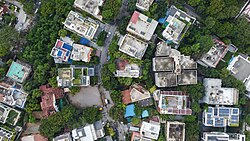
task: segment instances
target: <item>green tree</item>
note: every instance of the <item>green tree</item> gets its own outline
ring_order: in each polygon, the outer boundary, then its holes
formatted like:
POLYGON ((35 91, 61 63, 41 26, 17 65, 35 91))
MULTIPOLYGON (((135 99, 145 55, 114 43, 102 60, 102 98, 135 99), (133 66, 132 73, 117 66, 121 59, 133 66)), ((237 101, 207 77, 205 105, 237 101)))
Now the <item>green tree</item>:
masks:
POLYGON ((120 11, 120 9, 122 2, 121 0, 106 0, 102 8, 102 15, 104 20, 106 21, 110 21, 114 20, 119 13, 120 11))
POLYGON ((68 33, 67 34, 67 30, 63 29, 62 29, 58 31, 58 35, 61 37, 66 37, 68 33))
POLYGON ((102 115, 98 108, 94 107, 89 107, 85 109, 84 109, 83 113, 83 117, 84 117, 87 123, 92 124, 96 121, 100 120, 102 117, 102 115))
POLYGON ((14 46, 17 42, 19 40, 19 36, 16 30, 13 28, 9 26, 5 26, 1 28, 0 29, 0 57, 2 57, 8 54, 11 47, 15 47, 14 46))
POLYGON ((212 36, 208 35, 203 35, 205 36, 198 36, 196 40, 197 43, 200 43, 200 53, 203 53, 201 54, 208 52, 213 45, 213 43, 212 36))
POLYGON ((141 121, 141 119, 136 117, 135 117, 131 119, 132 124, 134 125, 138 125, 141 121))
POLYGON ((44 64, 42 65, 38 65, 34 72, 34 78, 37 83, 41 84, 45 84, 47 82, 47 78, 50 76, 47 75, 50 69, 50 66, 48 64, 44 64))
POLYGON ((197 6, 200 2, 200 0, 188 0, 188 4, 192 6, 197 6))
POLYGON ((79 92, 80 92, 81 88, 76 86, 71 87, 68 89, 70 89, 70 93, 74 95, 79 92))
POLYGON ((54 87, 52 88, 57 88, 58 86, 56 76, 55 76, 51 78, 50 77, 48 81, 50 86, 54 87))
POLYGON ((108 68, 110 72, 115 72, 116 70, 116 64, 112 63, 110 63, 109 65, 108 63, 108 68))
POLYGON ((210 4, 207 9, 207 13, 210 15, 215 15, 219 12, 225 7, 225 3, 224 0, 211 0, 210 3, 210 4))
POLYGON ((206 26, 207 29, 212 29, 214 26, 216 22, 216 19, 213 17, 210 16, 206 18, 204 22, 206 26))
POLYGON ((72 33, 74 34, 70 34, 72 35, 70 36, 73 41, 77 43, 80 41, 80 36, 77 36, 79 35, 72 33))
POLYGON ((136 4, 137 0, 128 0, 127 12, 128 11, 131 15, 136 9, 136 4))
POLYGON ((107 34, 107 32, 103 31, 98 35, 97 40, 97 45, 99 46, 103 46, 104 45, 107 34))
POLYGON ((119 77, 118 80, 119 83, 123 85, 128 86, 132 84, 133 80, 132 78, 119 77))

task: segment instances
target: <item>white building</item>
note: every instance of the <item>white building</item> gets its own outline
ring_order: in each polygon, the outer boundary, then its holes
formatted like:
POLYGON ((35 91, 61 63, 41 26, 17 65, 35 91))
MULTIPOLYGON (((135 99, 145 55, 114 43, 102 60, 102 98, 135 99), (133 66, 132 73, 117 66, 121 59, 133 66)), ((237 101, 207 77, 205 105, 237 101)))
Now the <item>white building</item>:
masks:
POLYGON ((141 10, 142 11, 148 11, 151 5, 153 4, 154 0, 137 0, 136 5, 137 9, 141 10))
POLYGON ((239 56, 233 57, 233 58, 230 62, 227 68, 235 78, 241 81, 245 84, 247 91, 249 91, 250 93, 250 64, 249 57, 247 56, 241 55, 237 55, 239 56))
POLYGON ((143 120, 140 130, 140 133, 141 137, 145 138, 154 139, 152 140, 157 140, 159 136, 160 130, 160 123, 150 120, 149 124, 148 122, 144 122, 143 120))
POLYGON ((237 133, 232 133, 216 132, 204 132, 203 134, 202 141, 245 141, 245 135, 237 133))
POLYGON ((73 44, 73 47, 72 52, 70 58, 75 61, 79 61, 90 62, 91 56, 91 54, 93 50, 92 48, 84 45, 77 44, 73 44))
POLYGON ((193 17, 192 17, 183 11, 179 9, 172 5, 168 11, 168 15, 166 19, 166 20, 163 25, 166 27, 164 31, 162 33, 163 37, 167 40, 172 42, 178 45, 184 36, 190 25, 194 23, 196 19, 193 17))
POLYGON ((203 78, 203 84, 205 88, 205 94, 202 100, 202 102, 206 103, 210 105, 236 105, 238 104, 239 94, 239 90, 238 90, 234 88, 223 88, 222 85, 222 80, 220 79, 209 78, 205 78, 204 80, 203 78))
POLYGON ((87 141, 92 141, 97 140, 97 135, 96 137, 95 129, 93 124, 89 124, 91 125, 88 125, 83 128, 76 129, 72 130, 72 136, 74 140, 87 141))
POLYGON ((174 122, 167 121, 165 129, 166 131, 166 141, 185 141, 185 123, 178 122, 176 121, 172 121, 174 122))
POLYGON ((63 23, 66 29, 70 30, 70 31, 75 33, 79 35, 79 36, 83 36, 88 39, 90 40, 93 39, 96 32, 99 26, 93 19, 87 18, 82 17, 82 15, 76 12, 72 11, 70 11, 64 23, 63 23))
POLYGON ((119 47, 119 51, 123 52, 124 53, 128 54, 128 55, 141 60, 145 53, 147 49, 148 45, 147 43, 128 34, 127 34, 123 37, 121 37, 118 43, 119 47))
POLYGON ((80 9, 88 13, 101 20, 102 20, 102 16, 100 14, 100 10, 99 6, 100 7, 103 5, 104 1, 105 0, 75 0, 74 5, 75 7, 80 9))
POLYGON ((141 70, 139 66, 137 64, 129 63, 129 61, 127 60, 119 60, 117 63, 117 69, 114 74, 117 77, 122 77, 137 78, 140 76, 140 70, 141 70))
POLYGON ((158 22, 153 19, 150 18, 136 11, 133 14, 127 27, 127 31, 132 34, 144 40, 149 41, 151 39, 158 24, 158 22))

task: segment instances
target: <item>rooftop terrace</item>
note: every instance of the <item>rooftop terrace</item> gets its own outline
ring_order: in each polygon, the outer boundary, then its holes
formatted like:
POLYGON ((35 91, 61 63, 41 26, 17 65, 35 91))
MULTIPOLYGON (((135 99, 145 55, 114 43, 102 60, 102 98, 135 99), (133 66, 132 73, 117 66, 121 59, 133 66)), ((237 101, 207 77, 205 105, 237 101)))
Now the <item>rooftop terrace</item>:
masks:
POLYGON ((227 127, 225 126, 238 127, 239 125, 239 108, 221 107, 208 107, 208 109, 203 112, 203 123, 205 126, 220 127, 227 127))
POLYGON ((203 84, 205 88, 205 94, 202 100, 202 102, 212 105, 236 105, 238 104, 239 92, 237 89, 233 88, 223 88, 222 85, 222 80, 220 79, 205 78, 204 80, 203 78, 203 84))
POLYGON ((168 11, 167 14, 167 16, 164 23, 162 24, 166 27, 165 29, 162 33, 163 37, 169 41, 170 41, 178 45, 184 36, 190 25, 195 22, 196 19, 193 17, 192 17, 186 13, 172 5, 168 11))
POLYGON ((245 135, 237 133, 232 133, 216 132, 204 132, 203 134, 202 141, 245 141, 245 135))
POLYGON ((250 91, 250 64, 249 57, 245 57, 241 55, 239 55, 237 56, 232 58, 227 68, 235 78, 241 81, 245 84, 247 90, 250 91))
POLYGON ((13 61, 6 75, 8 77, 14 81, 17 82, 21 83, 24 82, 30 73, 31 71, 31 66, 29 66, 29 65, 17 60, 16 62, 13 61))
POLYGON ((78 44, 73 44, 73 48, 70 58, 75 61, 79 61, 90 62, 91 56, 91 54, 93 50, 91 47, 86 46, 78 44))
POLYGON ((185 141, 185 123, 178 122, 176 121, 172 122, 168 121, 165 126, 166 136, 166 141, 185 141))
POLYGON ((188 56, 181 55, 181 54, 178 50, 174 49, 173 49, 164 42, 160 42, 157 44, 157 48, 155 53, 156 57, 154 58, 153 59, 153 70, 155 73, 155 80, 156 86, 161 87, 171 87, 179 85, 183 85, 196 84, 197 82, 197 63, 192 59, 188 56))
POLYGON ((184 92, 180 91, 166 91, 156 90, 154 93, 154 98, 158 106, 157 108, 160 113, 161 114, 165 114, 182 115, 191 115, 192 113, 192 111, 190 107, 191 106, 191 102, 189 96, 189 95, 184 92))
POLYGON ((148 46, 149 45, 145 42, 143 42, 143 41, 136 38, 128 34, 127 34, 119 41, 118 46, 119 44, 119 50, 124 53, 128 54, 128 55, 136 58, 141 60, 145 53, 148 46))
POLYGON ((141 86, 137 84, 132 85, 128 90, 125 90, 121 92, 123 96, 122 101, 125 104, 127 104, 143 100, 150 98, 150 94, 149 91, 148 91, 144 88, 141 86))
POLYGON ((203 55, 199 61, 203 62, 200 64, 203 65, 210 67, 216 68, 216 67, 221 59, 225 56, 228 50, 228 46, 226 44, 221 41, 217 39, 213 39, 214 44, 210 50, 205 54, 203 55))
POLYGON ((140 71, 141 71, 140 67, 136 64, 131 63, 130 64, 128 60, 118 60, 116 66, 117 64, 117 69, 115 73, 113 74, 117 77, 123 77, 138 78, 140 75, 140 71))
POLYGON ((150 7, 154 1, 155 0, 137 0, 136 5, 137 9, 144 11, 148 11, 150 7))
POLYGON ((64 24, 65 28, 79 35, 79 36, 83 36, 90 40, 93 39, 94 36, 99 26, 93 19, 81 17, 83 16, 79 13, 72 11, 70 11, 68 15, 68 16, 63 24, 64 24))
POLYGON ((150 18, 136 11, 133 14, 127 27, 127 31, 134 35, 139 37, 144 40, 149 41, 151 39, 158 24, 158 22, 153 19, 150 18))
POLYGON ((100 16, 100 11, 99 7, 103 5, 104 0, 75 0, 74 5, 75 7, 80 8, 80 9, 85 11, 90 14, 101 20, 102 18, 101 14, 100 16))
POLYGON ((50 54, 54 59, 55 63, 59 63, 68 62, 69 60, 72 48, 72 46, 58 39, 57 40, 54 47, 52 49, 50 54))

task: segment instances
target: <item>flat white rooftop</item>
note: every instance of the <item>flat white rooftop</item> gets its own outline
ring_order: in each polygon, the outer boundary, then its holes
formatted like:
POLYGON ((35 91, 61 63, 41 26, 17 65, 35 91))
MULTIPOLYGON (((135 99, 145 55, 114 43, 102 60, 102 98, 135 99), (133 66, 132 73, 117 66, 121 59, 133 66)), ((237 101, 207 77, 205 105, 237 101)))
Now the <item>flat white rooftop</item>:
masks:
POLYGON ((145 53, 148 46, 148 44, 147 43, 132 36, 128 34, 126 34, 123 38, 122 36, 121 42, 120 40, 118 44, 119 46, 119 50, 124 53, 128 54, 128 55, 141 60, 145 53))
POLYGON ((99 6, 100 8, 103 4, 104 0, 75 0, 74 5, 75 7, 79 8, 84 11, 92 15, 101 20, 102 18, 102 16, 100 14, 100 10, 99 6))
POLYGON ((79 35, 79 36, 83 36, 90 40, 93 39, 94 36, 99 26, 93 19, 81 17, 83 16, 79 13, 72 11, 70 11, 68 15, 68 16, 63 24, 64 24, 65 28, 79 35))
POLYGON ((149 41, 151 39, 158 24, 158 22, 153 19, 150 18, 136 11, 133 14, 127 27, 127 31, 134 35, 139 37, 145 40, 149 41))
POLYGON ((150 7, 154 1, 155 0, 137 0, 136 5, 137 9, 144 11, 148 11, 150 7))

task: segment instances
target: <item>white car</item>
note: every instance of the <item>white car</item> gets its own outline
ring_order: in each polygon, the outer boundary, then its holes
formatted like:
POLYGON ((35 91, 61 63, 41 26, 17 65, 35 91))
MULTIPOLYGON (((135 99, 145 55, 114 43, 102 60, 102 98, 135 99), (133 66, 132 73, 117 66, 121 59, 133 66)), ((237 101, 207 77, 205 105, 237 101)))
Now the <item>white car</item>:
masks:
POLYGON ((111 34, 111 32, 107 32, 109 33, 106 35, 106 36, 108 39, 111 34))

